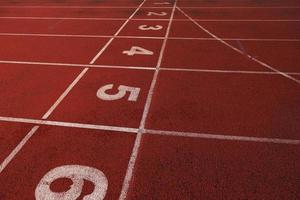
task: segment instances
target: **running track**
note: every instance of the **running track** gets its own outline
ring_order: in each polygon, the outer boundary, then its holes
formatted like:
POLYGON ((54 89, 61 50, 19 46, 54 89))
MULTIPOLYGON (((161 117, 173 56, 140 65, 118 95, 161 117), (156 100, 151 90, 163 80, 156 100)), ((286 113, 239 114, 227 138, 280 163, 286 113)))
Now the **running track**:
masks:
POLYGON ((64 199, 68 200, 85 199, 181 199, 300 199, 300 40, 300 3, 296 0, 219 0, 215 1, 177 0, 80 0, 10 1, 0 1, 0 200, 64 199))

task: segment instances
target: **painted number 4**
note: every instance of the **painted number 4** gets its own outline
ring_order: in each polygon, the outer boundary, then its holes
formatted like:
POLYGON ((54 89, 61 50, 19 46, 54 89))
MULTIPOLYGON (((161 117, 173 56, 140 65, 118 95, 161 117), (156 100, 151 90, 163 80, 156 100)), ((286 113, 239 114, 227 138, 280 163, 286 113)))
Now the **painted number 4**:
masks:
POLYGON ((133 56, 137 54, 140 55, 153 55, 153 52, 151 51, 138 46, 132 46, 130 50, 127 50, 123 51, 123 54, 127 54, 129 56, 133 56))
POLYGON ((114 85, 113 84, 109 84, 101 87, 97 92, 97 97, 102 100, 107 101, 112 101, 121 99, 125 97, 128 92, 129 94, 128 101, 137 101, 139 95, 140 89, 140 88, 131 87, 122 85, 121 84, 118 88, 118 92, 115 94, 108 94, 107 91, 113 89, 114 85))

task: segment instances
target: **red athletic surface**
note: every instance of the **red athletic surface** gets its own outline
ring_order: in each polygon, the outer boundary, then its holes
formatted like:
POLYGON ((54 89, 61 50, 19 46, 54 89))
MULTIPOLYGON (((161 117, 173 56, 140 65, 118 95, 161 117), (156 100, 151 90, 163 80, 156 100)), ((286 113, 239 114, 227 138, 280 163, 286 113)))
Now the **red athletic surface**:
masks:
POLYGON ((41 118, 61 94, 76 77, 80 70, 80 68, 71 67, 65 68, 54 66, 45 66, 41 67, 39 66, 8 64, 0 64, 0 78, 1 82, 0 89, 2 97, 0 100, 0 115, 2 116, 36 118, 41 118))
POLYGON ((76 17, 89 18, 128 18, 130 15, 135 9, 133 8, 114 8, 110 9, 104 8, 69 8, 56 8, 46 7, 35 9, 37 8, 24 7, 26 8, 19 7, 15 7, 11 8, 9 7, 6 7, 2 8, 0 13, 0 17, 59 17, 72 18, 76 17))
POLYGON ((164 57, 162 66, 170 68, 181 68, 204 69, 211 69, 234 70, 239 70, 262 71, 270 71, 257 63, 251 60, 245 55, 239 54, 215 40, 179 40, 181 41, 174 40, 170 40, 167 45, 165 57, 164 57), (187 49, 189 49, 190 53, 186 53, 187 49), (175 55, 182 55, 175 58, 174 60, 175 55), (214 59, 217 57, 219 59, 214 59))
MULTIPOLYGON (((242 43, 244 51, 251 54, 270 65, 273 66, 282 71, 293 72, 300 72, 299 65, 300 61, 300 57, 298 56, 300 52, 300 41, 279 41, 275 43, 268 41, 261 42, 263 41, 243 41, 242 43)), ((231 41, 229 42, 239 49, 240 44, 236 41, 231 41)))
MULTIPOLYGON (((85 165, 101 169, 108 179, 110 184, 107 193, 106 198, 111 199, 117 199, 120 191, 124 175, 126 170, 134 140, 134 134, 113 133, 102 131, 74 129, 54 127, 41 127, 36 133, 28 144, 9 167, 0 176, 1 199, 15 199, 20 193, 23 199, 34 199, 34 194, 35 188, 41 179, 49 170, 62 165, 85 165), (10 177, 19 177, 16 185, 16 179, 10 177)), ((56 190, 63 191, 68 188, 62 184, 56 190)), ((89 194, 91 190, 83 191, 89 194)))
POLYGON ((0 122, 0 134, 1 132, 0 139, 1 143, 0 150, 0 159, 3 160, 5 159, 14 148, 22 139, 25 135, 31 129, 32 125, 27 125, 14 123, 8 122, 0 122))
POLYGON ((0 36, 0 43, 2 44, 0 47, 0 59, 3 60, 35 61, 38 62, 54 62, 77 63, 81 63, 85 64, 89 62, 93 57, 93 53, 102 48, 107 41, 107 39, 103 38, 92 38, 70 37, 44 37, 10 36, 0 36))
MULTIPOLYGON (((213 7, 211 8, 199 8, 187 9, 183 8, 184 11, 193 18, 198 20, 209 19, 216 19, 223 20, 221 19, 232 20, 238 20, 242 19, 247 20, 253 19, 262 20, 280 20, 278 19, 289 20, 287 19, 293 20, 300 19, 300 8, 282 8, 278 9, 274 8, 275 9, 265 8, 266 9, 258 8, 225 8, 225 9, 213 7)), ((175 19, 185 18, 177 11, 178 15, 175 15, 175 19)))
POLYGON ((162 136, 155 136, 147 135, 142 142, 143 146, 139 159, 139 164, 137 168, 134 182, 129 194, 131 199, 182 199, 186 200, 193 199, 297 199, 299 195, 298 182, 299 166, 299 146, 289 146, 273 144, 267 144, 240 142, 205 140, 196 140, 188 138, 178 138, 162 136))
POLYGON ((111 125, 118 126, 138 128, 146 99, 153 75, 152 71, 117 69, 97 69, 93 68, 86 75, 74 89, 72 93, 65 99, 51 116, 50 118, 59 121, 75 122, 93 124, 111 125), (101 87, 108 84, 114 84, 114 89, 108 92, 115 94, 119 85, 123 85, 142 88, 138 99, 136 102, 132 102, 122 99, 110 102, 111 101, 103 101, 96 97, 97 90, 101 87))
MULTIPOLYGON (((107 179, 109 185, 104 199, 119 199, 122 190, 126 195, 126 200, 155 200, 178 199, 182 200, 215 199, 298 200, 300 196, 299 184, 300 170, 300 47, 300 3, 296 0, 216 0, 212 1, 180 0, 148 0, 137 10, 143 0, 67 0, 63 1, 45 0, 0 1, 0 200, 35 200, 35 191, 42 178, 52 169, 67 165, 80 165, 100 170, 107 179), (121 99, 109 101, 97 97, 97 91, 107 84, 114 84, 113 89, 106 91, 107 96, 116 94, 120 85, 141 89, 135 101, 128 101, 129 91, 121 99), (128 55, 123 51, 129 51, 134 45, 150 52, 154 55, 128 55), (174 9, 174 19, 169 23, 175 1, 186 16, 178 10, 174 9), (161 26, 161 30, 142 30, 138 28, 144 24, 146 28, 161 26)), ((51 192, 64 192, 69 190, 73 180, 62 177, 49 184, 51 192)), ((94 192, 97 185, 85 178, 78 200, 94 192)))
POLYGON ((199 21, 200 24, 210 30, 216 34, 220 37, 225 38, 250 39, 258 39, 256 38, 263 39, 300 39, 300 21, 284 21, 273 23, 275 22, 262 22, 252 21, 248 22, 242 21, 228 21, 220 23, 216 22, 199 21))
POLYGON ((299 123, 300 118, 299 111, 300 94, 298 93, 299 86, 280 76, 276 75, 240 74, 221 74, 180 72, 176 72, 162 71, 158 80, 158 86, 152 103, 153 105, 150 111, 149 121, 147 127, 151 129, 162 130, 162 129, 203 133, 238 135, 249 136, 288 138, 298 139, 300 130, 299 123), (181 95, 178 95, 179 91, 181 95))
POLYGON ((56 19, 35 19, 31 20, 25 19, 0 19, 0 31, 6 33, 17 33, 22 34, 22 33, 26 34, 30 33, 35 34, 58 34, 81 35, 106 35, 110 36, 114 34, 117 30, 124 22, 126 20, 116 20, 112 21, 104 20, 84 20, 84 26, 80 26, 83 24, 83 20, 72 20, 64 19, 66 20, 56 19))

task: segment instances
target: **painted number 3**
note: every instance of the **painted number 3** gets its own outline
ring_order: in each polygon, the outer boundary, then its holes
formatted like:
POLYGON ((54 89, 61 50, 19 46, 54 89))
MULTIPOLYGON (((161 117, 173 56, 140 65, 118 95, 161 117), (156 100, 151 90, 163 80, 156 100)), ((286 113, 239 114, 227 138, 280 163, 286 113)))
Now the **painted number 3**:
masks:
POLYGON ((37 186, 35 192, 35 196, 36 200, 76 200, 81 194, 84 183, 84 180, 91 181, 94 185, 94 191, 90 194, 85 196, 82 200, 103 200, 106 194, 108 186, 108 181, 106 177, 103 172, 95 168, 90 167, 86 166, 76 165, 65 165, 53 169, 46 174, 41 180, 37 186), (51 183, 60 178, 66 178, 71 179, 73 183, 68 191, 62 192, 55 192, 51 191, 50 187, 51 183))
POLYGON ((97 92, 97 97, 105 101, 112 101, 121 99, 125 97, 128 91, 129 94, 128 101, 137 101, 139 95, 140 89, 140 88, 131 87, 122 85, 121 84, 118 88, 118 92, 115 94, 108 94, 107 91, 113 89, 114 85, 113 84, 109 84, 101 87, 97 92))
POLYGON ((160 25, 150 26, 144 25, 140 25, 138 28, 141 30, 158 30, 162 29, 162 26, 160 25))

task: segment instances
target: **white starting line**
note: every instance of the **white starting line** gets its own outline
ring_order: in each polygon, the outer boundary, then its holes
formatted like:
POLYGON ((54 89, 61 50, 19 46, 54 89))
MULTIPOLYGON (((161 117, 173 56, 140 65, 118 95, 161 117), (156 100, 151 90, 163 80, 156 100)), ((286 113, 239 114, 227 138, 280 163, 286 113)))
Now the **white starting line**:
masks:
MULTIPOLYGON (((240 141, 251 142, 274 143, 283 144, 289 144, 298 145, 300 144, 300 140, 294 139, 269 138, 261 137, 238 136, 234 135, 221 134, 211 133, 212 134, 197 132, 173 131, 146 129, 142 131, 147 134, 162 135, 178 137, 185 137, 205 139, 226 140, 240 141)), ((6 122, 23 123, 37 125, 43 125, 63 127, 74 128, 90 129, 94 130, 111 131, 107 133, 112 133, 116 132, 121 133, 137 133, 142 130, 140 130, 137 128, 124 127, 114 126, 101 125, 91 124, 78 123, 46 120, 36 119, 22 118, 10 117, 6 117, 0 116, 0 121, 6 122)))

